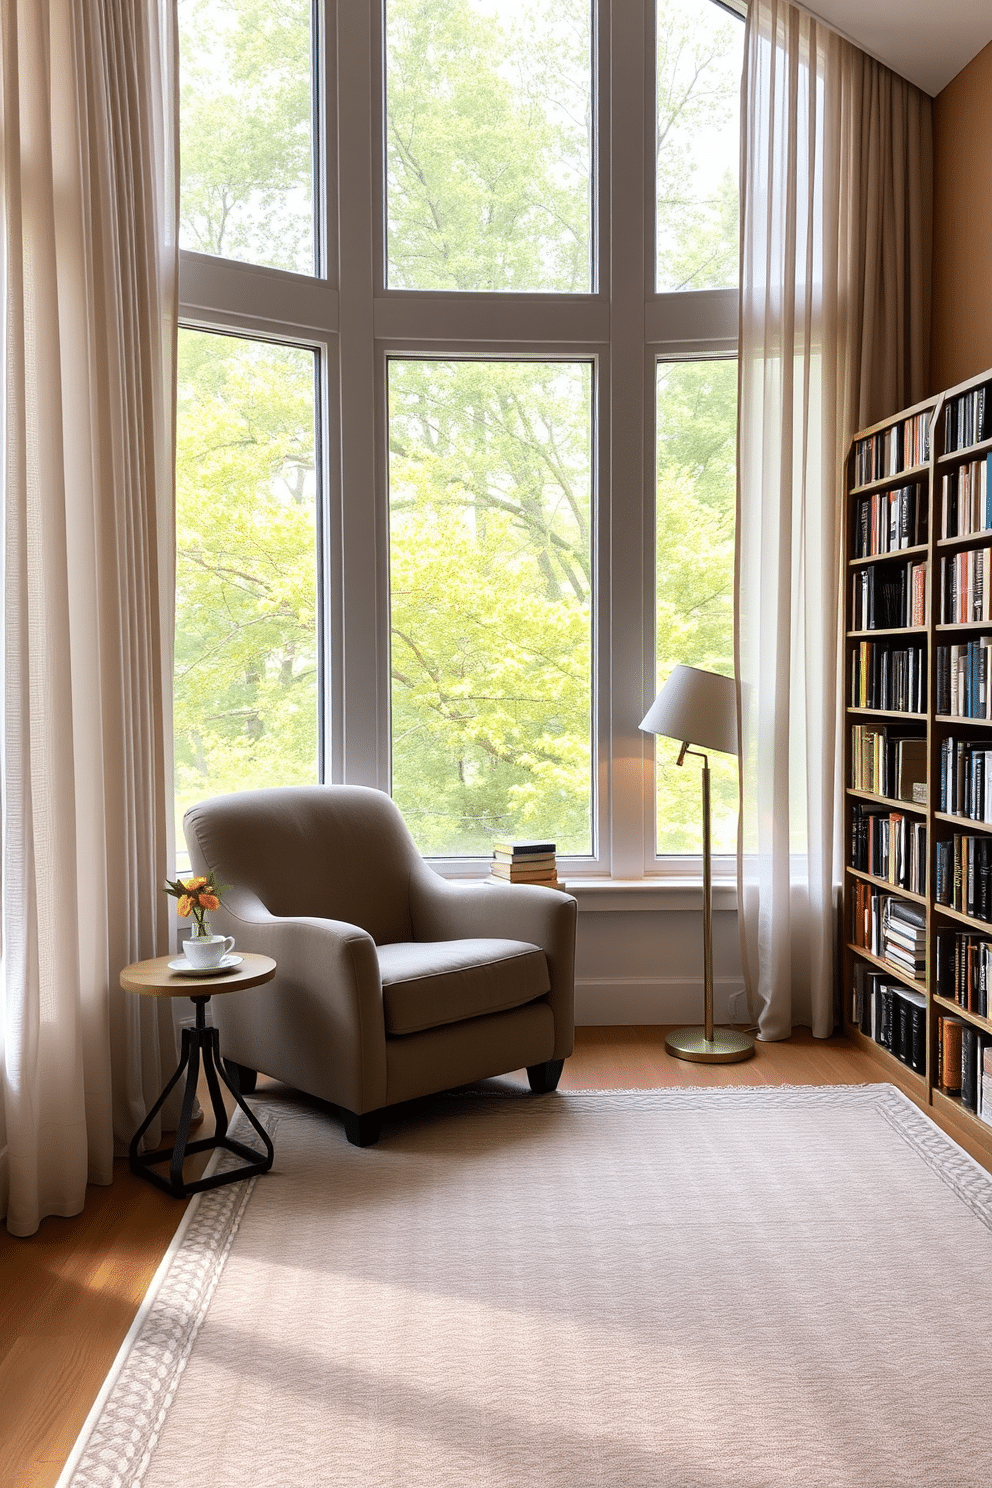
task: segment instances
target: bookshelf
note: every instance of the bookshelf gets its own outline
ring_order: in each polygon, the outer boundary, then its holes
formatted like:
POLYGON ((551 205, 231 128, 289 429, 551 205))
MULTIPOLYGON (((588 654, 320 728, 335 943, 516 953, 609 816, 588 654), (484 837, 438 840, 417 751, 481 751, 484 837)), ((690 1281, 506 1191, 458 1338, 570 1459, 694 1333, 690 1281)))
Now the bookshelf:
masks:
POLYGON ((992 1153, 992 1076, 985 1081, 987 1100, 981 1109, 984 1049, 992 1072, 992 370, 857 433, 847 462, 844 525, 844 887, 841 932, 844 1025, 851 1040, 880 1059, 889 1078, 965 1138, 992 1153))

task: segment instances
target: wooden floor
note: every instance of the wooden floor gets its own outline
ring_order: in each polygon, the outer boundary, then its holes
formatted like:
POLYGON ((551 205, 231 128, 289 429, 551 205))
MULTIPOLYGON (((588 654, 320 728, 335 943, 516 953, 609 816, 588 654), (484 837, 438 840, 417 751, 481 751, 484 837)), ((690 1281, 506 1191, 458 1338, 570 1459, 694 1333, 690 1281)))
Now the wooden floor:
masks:
MULTIPOLYGON (((90 1187, 84 1213, 72 1219, 46 1218, 35 1236, 18 1240, 0 1228, 0 1483, 3 1488, 52 1488, 186 1207, 130 1174, 125 1163, 118 1163, 112 1187, 90 1187)), ((872 1083, 887 1078, 877 1062, 842 1039, 816 1040, 800 1030, 787 1042, 759 1044, 756 1056, 745 1063, 719 1066, 684 1063, 665 1054, 663 1027, 579 1028, 575 1055, 566 1063, 562 1089, 656 1088, 677 1086, 872 1083)), ((511 1078, 525 1084, 523 1072, 511 1078)))

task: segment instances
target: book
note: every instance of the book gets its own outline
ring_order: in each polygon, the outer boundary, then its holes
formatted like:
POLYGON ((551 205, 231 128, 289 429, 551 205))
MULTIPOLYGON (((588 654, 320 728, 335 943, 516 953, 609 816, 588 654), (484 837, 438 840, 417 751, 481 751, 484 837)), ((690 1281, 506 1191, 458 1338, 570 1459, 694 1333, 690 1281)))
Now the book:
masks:
POLYGON ((923 993, 904 987, 897 987, 895 991, 898 1022, 898 1035, 894 1051, 901 1060, 918 1073, 926 1073, 926 998, 923 993))
POLYGON ((978 1115, 987 1125, 992 1125, 992 1041, 987 1040, 987 1035, 982 1047, 981 1058, 980 1089, 978 1115))
POLYGON ((961 1029, 961 1100, 963 1105, 977 1114, 979 1095, 979 1038, 978 1031, 972 1024, 964 1024, 961 1029))
POLYGON ((496 849, 493 855, 494 861, 512 864, 521 864, 531 868, 544 867, 554 867, 556 863, 556 856, 555 852, 545 853, 509 853, 496 849))
POLYGON ((921 784, 925 786, 927 774, 927 746, 925 738, 903 737, 895 740, 895 772, 894 793, 899 800, 914 801, 914 787, 921 784))
POLYGON ((981 1101, 978 1114, 985 1123, 992 1126, 992 1071, 983 1071, 981 1079, 981 1101))
POLYGON ((494 852, 514 857, 521 856, 531 856, 537 854, 555 854, 557 845, 553 842, 534 839, 499 839, 494 842, 494 852))
POLYGON ((557 876, 555 867, 547 867, 531 869, 520 867, 515 864, 508 864, 493 861, 490 870, 493 876, 513 883, 542 883, 557 882, 557 876))
POLYGON ((959 1094, 961 1089, 962 1031, 964 1025, 960 1019, 945 1014, 938 1019, 938 1081, 942 1089, 949 1094, 959 1094))

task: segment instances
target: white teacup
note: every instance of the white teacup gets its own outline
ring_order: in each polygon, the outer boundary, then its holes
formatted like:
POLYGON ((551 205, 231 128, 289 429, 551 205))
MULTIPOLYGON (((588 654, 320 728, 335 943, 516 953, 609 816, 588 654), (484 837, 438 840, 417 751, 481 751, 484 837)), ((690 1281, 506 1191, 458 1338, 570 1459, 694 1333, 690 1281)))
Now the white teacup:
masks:
POLYGON ((229 936, 212 935, 203 937, 190 937, 184 943, 184 953, 188 961, 197 969, 202 971, 211 969, 219 965, 222 959, 234 949, 235 937, 229 936))

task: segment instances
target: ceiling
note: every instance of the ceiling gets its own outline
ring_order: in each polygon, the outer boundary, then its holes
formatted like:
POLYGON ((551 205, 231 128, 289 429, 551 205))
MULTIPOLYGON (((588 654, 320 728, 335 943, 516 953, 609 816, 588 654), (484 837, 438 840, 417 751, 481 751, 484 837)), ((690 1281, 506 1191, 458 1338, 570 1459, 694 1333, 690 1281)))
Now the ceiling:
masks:
POLYGON ((930 94, 936 96, 967 63, 992 40, 992 3, 988 0, 886 0, 803 0, 803 7, 882 62, 930 94))

